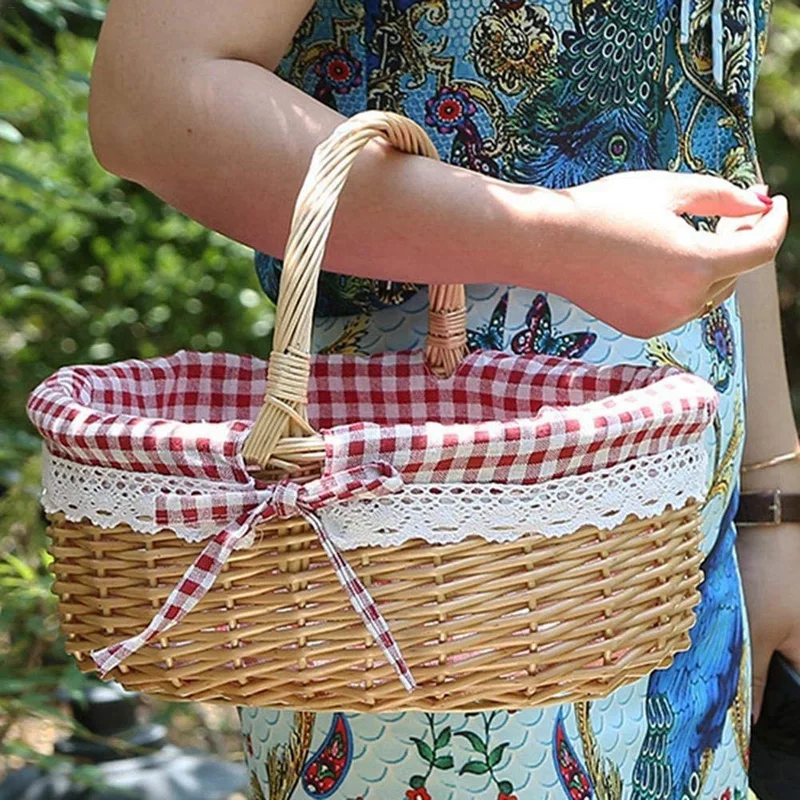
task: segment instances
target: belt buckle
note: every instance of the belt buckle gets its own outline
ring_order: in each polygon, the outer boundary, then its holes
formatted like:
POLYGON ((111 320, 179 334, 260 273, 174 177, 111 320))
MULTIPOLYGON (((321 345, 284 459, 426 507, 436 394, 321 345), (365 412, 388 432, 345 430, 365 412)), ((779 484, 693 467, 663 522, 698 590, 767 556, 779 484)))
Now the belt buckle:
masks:
POLYGON ((778 525, 782 524, 783 519, 782 496, 782 491, 776 488, 773 492, 773 501, 770 507, 770 509, 773 515, 773 524, 778 525))

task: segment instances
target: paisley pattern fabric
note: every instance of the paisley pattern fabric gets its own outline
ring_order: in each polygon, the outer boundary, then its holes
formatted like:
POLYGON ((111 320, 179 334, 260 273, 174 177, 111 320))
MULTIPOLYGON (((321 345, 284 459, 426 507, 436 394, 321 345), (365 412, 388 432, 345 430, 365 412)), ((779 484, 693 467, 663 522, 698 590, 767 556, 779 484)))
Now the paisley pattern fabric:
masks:
MULTIPOLYGON (((747 628, 734 549, 736 486, 744 435, 742 330, 735 302, 650 342, 627 337, 561 298, 517 287, 486 284, 467 287, 470 347, 553 354, 595 363, 673 364, 707 378, 721 392, 721 410, 709 436, 709 499, 704 510, 704 579, 692 647, 667 668, 594 703, 475 714, 318 714, 259 709, 240 710, 254 797, 287 800, 312 797, 357 800, 741 800, 746 797, 750 712, 747 628)), ((424 125, 445 160, 504 179, 553 187, 575 185, 626 169, 662 169, 717 174, 745 186, 755 182, 755 155, 750 117, 752 86, 765 45, 766 0, 430 0, 320 0, 306 18, 279 70, 284 78, 348 116, 367 107, 394 110, 424 125)), ((422 347, 425 338, 427 293, 423 287, 324 274, 321 280, 315 332, 316 348, 329 352, 365 353, 422 347)), ((281 263, 258 253, 257 268, 265 291, 276 298, 281 263)), ((714 220, 694 219, 692 224, 713 228, 714 220)))

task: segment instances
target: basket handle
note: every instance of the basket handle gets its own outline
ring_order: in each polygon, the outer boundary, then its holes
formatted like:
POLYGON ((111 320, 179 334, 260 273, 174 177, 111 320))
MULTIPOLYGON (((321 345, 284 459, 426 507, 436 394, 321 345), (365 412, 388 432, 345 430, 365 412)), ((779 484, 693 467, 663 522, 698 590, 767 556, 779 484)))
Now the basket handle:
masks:
MULTIPOLYGON (((382 137, 400 151, 439 159, 434 145, 421 127, 405 117, 388 112, 366 111, 353 116, 340 125, 316 148, 306 177, 296 202, 281 275, 273 348, 270 358, 264 402, 244 447, 244 456, 247 461, 265 466, 282 438, 288 435, 317 436, 308 423, 306 413, 313 317, 320 269, 338 200, 351 167, 362 148, 373 139, 382 137)), ((466 325, 464 285, 436 285, 430 290, 426 362, 439 375, 451 375, 466 354, 466 325)))

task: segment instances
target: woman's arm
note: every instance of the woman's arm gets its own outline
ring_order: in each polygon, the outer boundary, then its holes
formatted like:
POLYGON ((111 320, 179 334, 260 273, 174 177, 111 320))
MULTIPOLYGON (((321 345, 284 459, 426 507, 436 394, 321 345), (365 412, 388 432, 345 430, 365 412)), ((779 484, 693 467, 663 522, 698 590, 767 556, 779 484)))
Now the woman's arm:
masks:
MULTIPOLYGON (((352 274, 400 281, 516 284, 556 292, 625 332, 642 337, 665 331, 698 314, 732 276, 771 259, 785 231, 785 202, 779 198, 755 229, 724 238, 693 230, 680 219, 683 213, 736 216, 765 210, 756 196, 713 177, 651 173, 620 175, 563 192, 516 186, 456 167, 400 154, 376 143, 359 158, 342 199, 327 254, 326 269, 352 274)), ((112 0, 101 35, 92 80, 89 128, 98 158, 108 169, 140 183, 200 222, 270 254, 282 254, 293 205, 314 147, 343 119, 340 115, 271 74, 312 2, 303 0, 112 0)))
MULTIPOLYGON (((744 459, 745 464, 763 462, 777 455, 793 451, 797 441, 797 435, 785 362, 781 331, 781 321, 775 264, 771 264, 742 277, 739 282, 739 305, 745 336, 746 371, 748 387, 746 427, 747 435, 744 459)), ((745 474, 742 484, 743 491, 759 491, 777 488, 772 485, 783 476, 795 478, 800 473, 799 468, 792 463, 745 474)))
MULTIPOLYGON (((800 524, 793 523, 776 526, 743 527, 739 534, 738 550, 750 622, 753 663, 754 717, 758 716, 770 661, 775 650, 784 654, 796 668, 800 667, 800 524)), ((773 263, 742 278, 739 283, 739 304, 744 327, 748 389, 746 424, 747 434, 744 464, 759 463, 781 454, 793 451, 797 444, 797 435, 790 397, 782 344, 776 275, 773 263)), ((800 493, 800 462, 795 461, 767 469, 745 473, 742 482, 742 491, 757 492, 779 489, 789 492, 800 493)))
MULTIPOLYGON (((93 68, 89 125, 96 156, 107 169, 140 183, 203 224, 268 253, 282 254, 294 203, 314 148, 345 118, 271 73, 311 3, 307 0, 203 0, 119 0, 110 4, 93 68)), ((519 212, 512 191, 496 182, 424 159, 408 158, 376 144, 359 157, 344 192, 328 252, 327 268, 341 266, 356 274, 423 282, 435 274, 441 282, 455 281, 464 264, 464 253, 491 260, 500 275, 509 277, 518 263, 509 232, 517 227, 519 212)))

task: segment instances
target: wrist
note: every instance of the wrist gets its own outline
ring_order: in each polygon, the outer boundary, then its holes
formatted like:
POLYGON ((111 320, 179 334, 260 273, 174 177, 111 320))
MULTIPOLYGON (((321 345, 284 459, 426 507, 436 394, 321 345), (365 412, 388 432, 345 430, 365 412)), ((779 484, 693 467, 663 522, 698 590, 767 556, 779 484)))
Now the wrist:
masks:
POLYGON ((565 192, 539 187, 502 184, 498 192, 499 200, 508 211, 512 224, 510 240, 514 251, 509 264, 509 273, 504 282, 514 285, 556 294, 570 300, 576 284, 574 262, 566 251, 570 241, 570 229, 574 227, 575 210, 573 202, 565 192))

